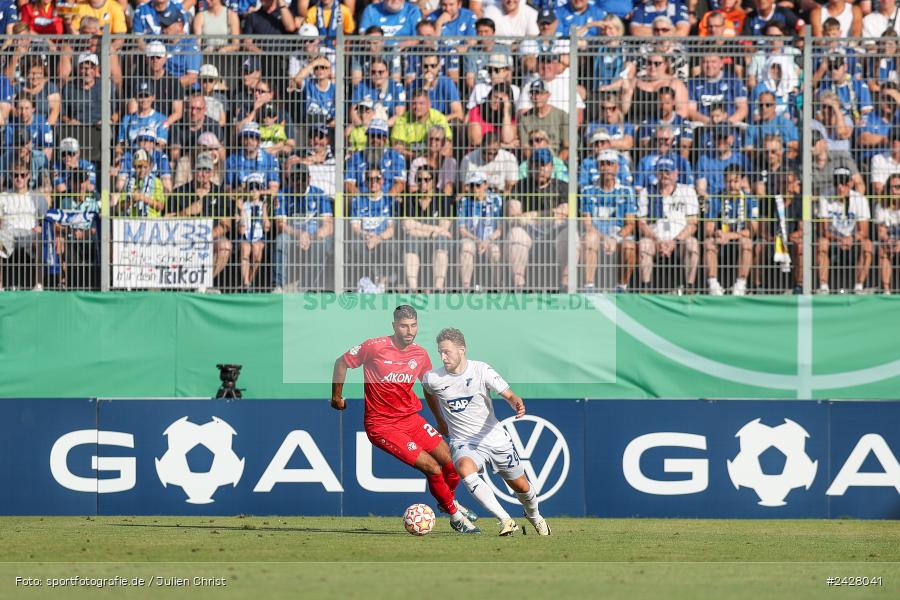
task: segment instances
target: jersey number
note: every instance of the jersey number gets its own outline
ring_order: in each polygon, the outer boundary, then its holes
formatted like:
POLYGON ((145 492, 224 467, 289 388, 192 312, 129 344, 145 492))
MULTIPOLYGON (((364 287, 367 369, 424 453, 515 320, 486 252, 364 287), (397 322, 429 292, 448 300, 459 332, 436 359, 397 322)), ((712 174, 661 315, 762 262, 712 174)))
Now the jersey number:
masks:
POLYGON ((508 462, 506 466, 507 469, 511 469, 515 466, 518 466, 520 462, 520 458, 515 450, 513 450, 513 453, 507 455, 508 462))
POLYGON ((438 431, 433 428, 434 427, 427 423, 426 422, 423 426, 424 430, 428 433, 430 437, 434 437, 434 436, 438 435, 438 431))

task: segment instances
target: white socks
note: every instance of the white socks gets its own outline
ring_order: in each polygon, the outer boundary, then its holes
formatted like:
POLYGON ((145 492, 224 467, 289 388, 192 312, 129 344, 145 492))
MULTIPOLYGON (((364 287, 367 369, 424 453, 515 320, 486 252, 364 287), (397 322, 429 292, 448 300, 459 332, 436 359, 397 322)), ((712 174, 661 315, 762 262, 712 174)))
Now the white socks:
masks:
POLYGON ((483 481, 476 472, 462 479, 471 495, 488 511, 498 519, 509 519, 510 515, 505 511, 496 498, 489 485, 483 481))
POLYGON ((531 486, 528 492, 524 493, 516 492, 516 494, 524 508, 526 515, 531 518, 540 518, 540 515, 536 495, 533 486, 531 486))

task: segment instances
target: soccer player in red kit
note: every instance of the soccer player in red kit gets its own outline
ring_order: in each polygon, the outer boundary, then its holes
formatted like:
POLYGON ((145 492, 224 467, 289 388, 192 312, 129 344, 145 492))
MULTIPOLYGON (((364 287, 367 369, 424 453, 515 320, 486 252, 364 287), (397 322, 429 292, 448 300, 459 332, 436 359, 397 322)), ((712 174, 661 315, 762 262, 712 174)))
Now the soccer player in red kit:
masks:
POLYGON ((471 521, 478 517, 455 500, 454 493, 459 481, 448 446, 439 432, 420 415, 422 405, 412 388, 416 380, 421 380, 432 367, 427 351, 413 342, 418 330, 417 313, 410 305, 401 305, 395 309, 393 319, 394 335, 370 339, 352 348, 335 361, 333 375, 331 407, 342 411, 346 406, 342 392, 348 368, 364 367, 365 431, 372 444, 425 474, 429 489, 442 511, 449 514, 452 528, 461 533, 481 533, 471 521))

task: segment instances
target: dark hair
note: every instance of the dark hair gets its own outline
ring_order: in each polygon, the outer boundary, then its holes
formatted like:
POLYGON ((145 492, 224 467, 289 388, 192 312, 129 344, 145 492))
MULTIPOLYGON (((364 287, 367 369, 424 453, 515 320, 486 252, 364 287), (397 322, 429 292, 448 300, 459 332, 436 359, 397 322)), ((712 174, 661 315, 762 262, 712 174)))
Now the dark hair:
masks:
POLYGON ((675 93, 674 89, 668 86, 663 86, 657 90, 657 96, 658 98, 664 95, 668 95, 674 98, 676 97, 676 93, 675 93))
POLYGON ((743 169, 739 164, 735 163, 731 163, 724 169, 724 173, 727 177, 728 174, 737 174, 743 177, 743 169))
POLYGON ((393 312, 393 316, 394 322, 404 319, 417 319, 417 312, 412 306, 404 304, 404 305, 397 306, 393 312))
POLYGON ((380 26, 376 25, 371 25, 373 26, 368 27, 364 32, 366 35, 374 33, 380 33, 384 36, 384 31, 380 26))
POLYGON ((458 345, 465 347, 466 343, 464 335, 458 328, 443 328, 436 337, 436 341, 439 345, 443 341, 450 341, 458 345))
POLYGON ((482 17, 476 20, 475 25, 476 28, 480 26, 484 26, 489 27, 492 31, 496 32, 496 26, 493 20, 489 18, 482 17))

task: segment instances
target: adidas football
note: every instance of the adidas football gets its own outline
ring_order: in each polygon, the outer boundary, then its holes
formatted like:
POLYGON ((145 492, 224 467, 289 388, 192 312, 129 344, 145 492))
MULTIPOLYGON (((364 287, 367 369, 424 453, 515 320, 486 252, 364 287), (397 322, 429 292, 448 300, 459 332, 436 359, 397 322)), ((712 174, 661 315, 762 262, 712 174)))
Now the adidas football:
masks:
POLYGON ((427 534, 433 529, 435 522, 435 515, 432 509, 428 505, 422 504, 414 504, 406 509, 403 519, 404 528, 412 535, 421 536, 427 534))

